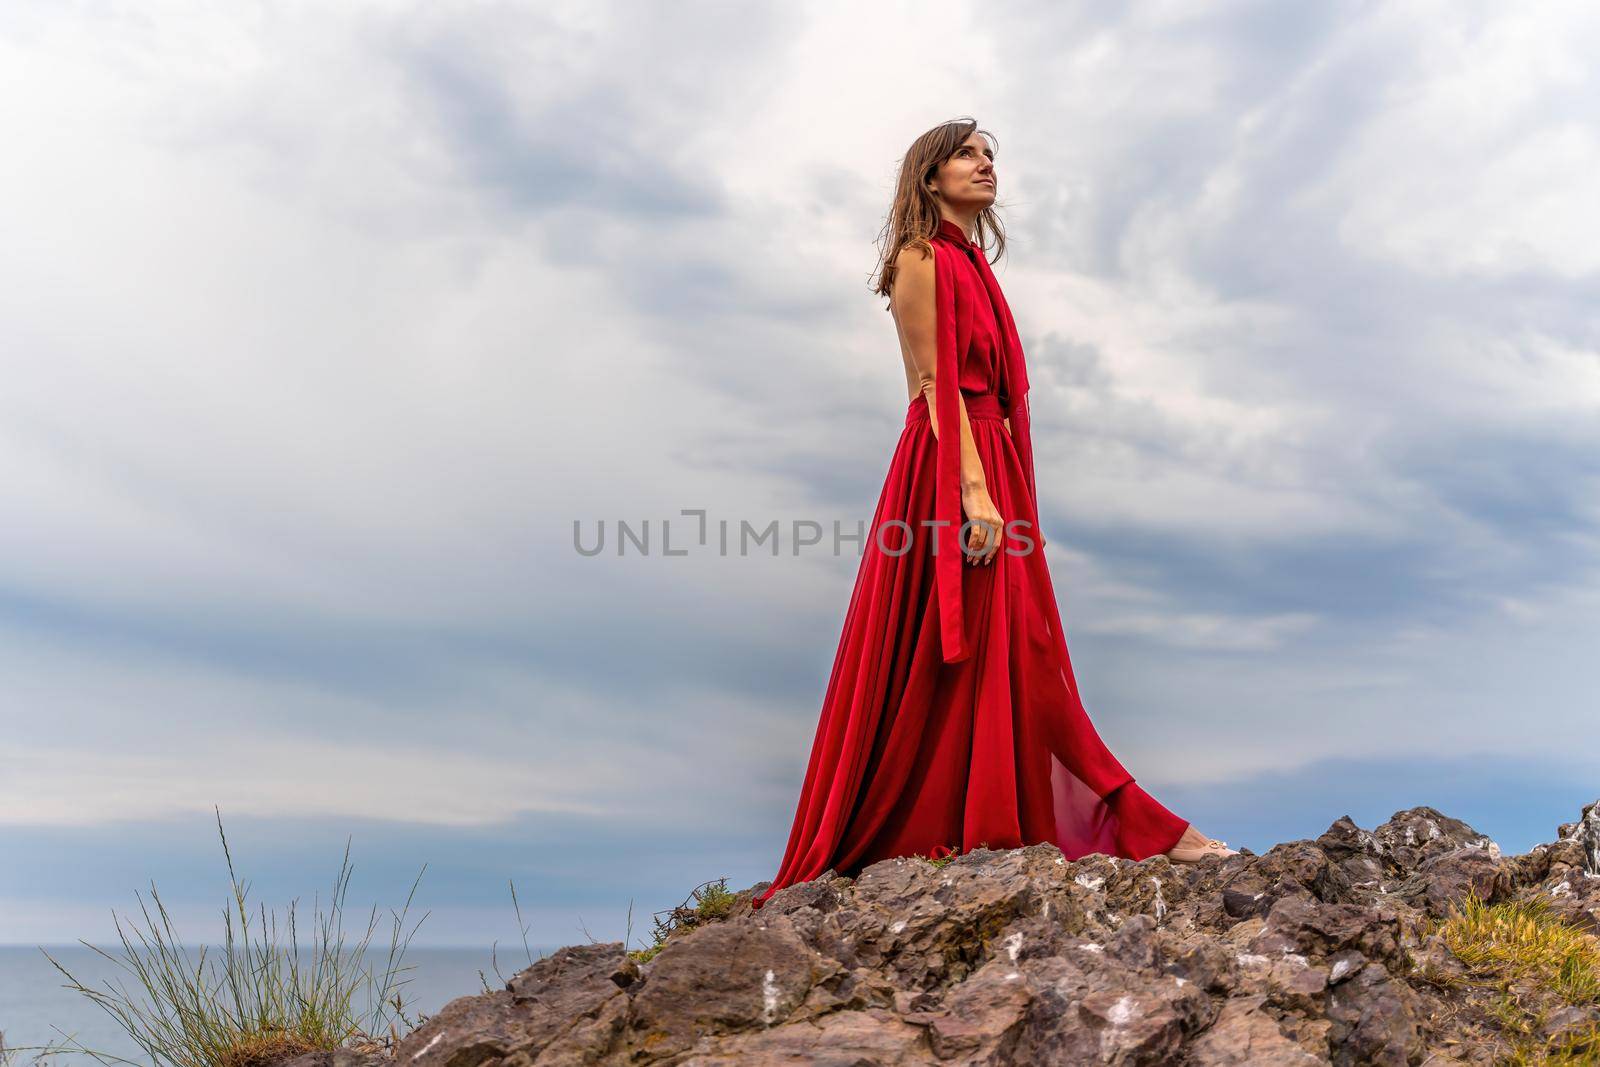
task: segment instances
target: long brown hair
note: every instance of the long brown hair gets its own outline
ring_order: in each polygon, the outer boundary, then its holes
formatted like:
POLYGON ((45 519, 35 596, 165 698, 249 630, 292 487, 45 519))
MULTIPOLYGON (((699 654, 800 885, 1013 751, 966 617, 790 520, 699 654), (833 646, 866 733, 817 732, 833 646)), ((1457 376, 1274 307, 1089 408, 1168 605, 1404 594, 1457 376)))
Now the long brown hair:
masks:
MULTIPOLYGON (((898 253, 907 246, 924 247, 932 254, 931 239, 938 231, 942 217, 936 199, 927 189, 925 184, 974 132, 978 132, 995 151, 997 140, 987 131, 979 130, 975 119, 970 116, 946 122, 925 132, 914 141, 901 160, 892 207, 880 235, 880 256, 876 272, 875 294, 887 297, 892 291, 898 253)), ((980 247, 988 248, 987 234, 993 233, 995 250, 994 263, 1005 253, 1005 235, 998 214, 992 205, 980 211, 976 221, 975 238, 980 247)))

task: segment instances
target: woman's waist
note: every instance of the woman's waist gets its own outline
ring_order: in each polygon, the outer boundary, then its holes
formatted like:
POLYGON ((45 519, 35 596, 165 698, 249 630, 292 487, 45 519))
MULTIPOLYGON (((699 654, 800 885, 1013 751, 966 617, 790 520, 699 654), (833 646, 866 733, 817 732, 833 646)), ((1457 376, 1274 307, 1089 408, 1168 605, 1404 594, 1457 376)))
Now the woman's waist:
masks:
MULTIPOLYGON (((998 393, 974 393, 963 390, 962 394, 969 419, 1004 419, 1007 414, 1004 403, 998 393)), ((928 403, 923 394, 919 395, 911 400, 907 410, 906 425, 911 425, 917 421, 929 419, 928 403)))

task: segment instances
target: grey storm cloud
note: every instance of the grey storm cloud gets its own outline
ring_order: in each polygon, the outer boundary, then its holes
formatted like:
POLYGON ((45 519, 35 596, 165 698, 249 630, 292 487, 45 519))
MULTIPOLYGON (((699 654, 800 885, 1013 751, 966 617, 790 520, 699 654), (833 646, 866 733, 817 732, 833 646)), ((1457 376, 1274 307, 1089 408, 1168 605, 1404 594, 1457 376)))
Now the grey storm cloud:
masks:
POLYGON ((0 61, 23 89, 0 102, 17 167, 0 176, 1 287, 0 642, 0 835, 37 860, 0 887, 0 914, 43 916, 12 936, 70 938, 59 871, 109 842, 104 892, 205 862, 178 839, 222 806, 286 878, 326 866, 294 843, 308 824, 355 828, 388 855, 433 851, 449 938, 505 936, 481 911, 514 873, 555 941, 587 888, 619 908, 642 855, 654 907, 718 872, 765 878, 779 857, 859 557, 844 555, 581 557, 571 526, 680 516, 850 524, 870 519, 907 402, 893 325, 869 285, 898 157, 923 128, 968 113, 995 132, 1009 255, 997 266, 1029 354, 1041 507, 1074 664, 1101 732, 1152 792, 1236 842, 1318 832, 1357 803, 1432 803, 1524 842, 1546 837, 1568 803, 1588 776, 1564 741, 1592 715, 1587 657, 1600 621, 1600 350, 1595 303, 1600 227, 1589 178, 1600 163, 1599 18, 1584 4, 1493 9, 1417 3, 1145 5, 504 6, 256 13, 217 5, 118 15, 25 4, 0 19, 0 61), (1386 785, 1408 775, 1435 799, 1386 785))

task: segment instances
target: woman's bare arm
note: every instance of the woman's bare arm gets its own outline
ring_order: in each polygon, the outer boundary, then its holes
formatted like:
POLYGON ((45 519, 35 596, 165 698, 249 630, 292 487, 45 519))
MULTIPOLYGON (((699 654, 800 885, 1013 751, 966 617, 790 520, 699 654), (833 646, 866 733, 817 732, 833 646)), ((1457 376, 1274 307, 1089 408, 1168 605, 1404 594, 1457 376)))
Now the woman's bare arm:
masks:
MULTIPOLYGON (((943 431, 938 422, 936 398, 937 378, 937 318, 934 257, 909 246, 898 253, 891 301, 909 376, 927 404, 936 439, 943 431)), ((963 512, 975 524, 970 529, 967 548, 988 563, 998 548, 1003 522, 987 491, 985 472, 977 451, 967 411, 957 383, 951 383, 957 390, 959 419, 960 473, 963 512)))
MULTIPOLYGON (((914 377, 919 393, 925 398, 936 438, 943 430, 938 424, 936 401, 937 349, 935 275, 934 258, 921 250, 908 247, 899 252, 891 299, 904 353, 908 361, 908 377, 914 377)), ((972 435, 963 396, 958 392, 961 474, 962 488, 986 486, 985 477, 972 435)))

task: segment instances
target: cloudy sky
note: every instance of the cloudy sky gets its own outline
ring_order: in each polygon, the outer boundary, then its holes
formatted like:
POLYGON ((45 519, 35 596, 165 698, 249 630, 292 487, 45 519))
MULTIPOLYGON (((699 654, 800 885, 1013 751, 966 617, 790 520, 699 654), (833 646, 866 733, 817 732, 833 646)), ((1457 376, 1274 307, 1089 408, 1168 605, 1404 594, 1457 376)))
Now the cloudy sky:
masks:
POLYGON ((854 552, 662 555, 661 522, 687 546, 694 521, 855 523, 870 517, 907 402, 894 328, 868 284, 899 155, 928 126, 969 114, 995 134, 1010 254, 998 267, 1029 354, 1044 527, 1078 677, 1100 732, 1147 789, 1204 830, 1253 849, 1428 803, 1522 852, 1600 794, 1595 652, 1600 634, 1600 74, 1600 14, 1587 4, 1066 4, 59 4, 39 1, 0 12, 0 367, 0 942, 102 939, 152 880, 203 940, 225 889, 216 810, 257 897, 271 905, 327 886, 350 839, 356 901, 396 905, 423 864, 421 943, 478 945, 517 937, 509 881, 540 944, 618 937, 713 877, 739 888, 771 876, 781 856, 857 564, 854 552), (616 521, 653 527, 651 553, 615 554, 616 521), (598 557, 575 551, 574 522, 592 534, 603 519, 614 540, 598 557))

